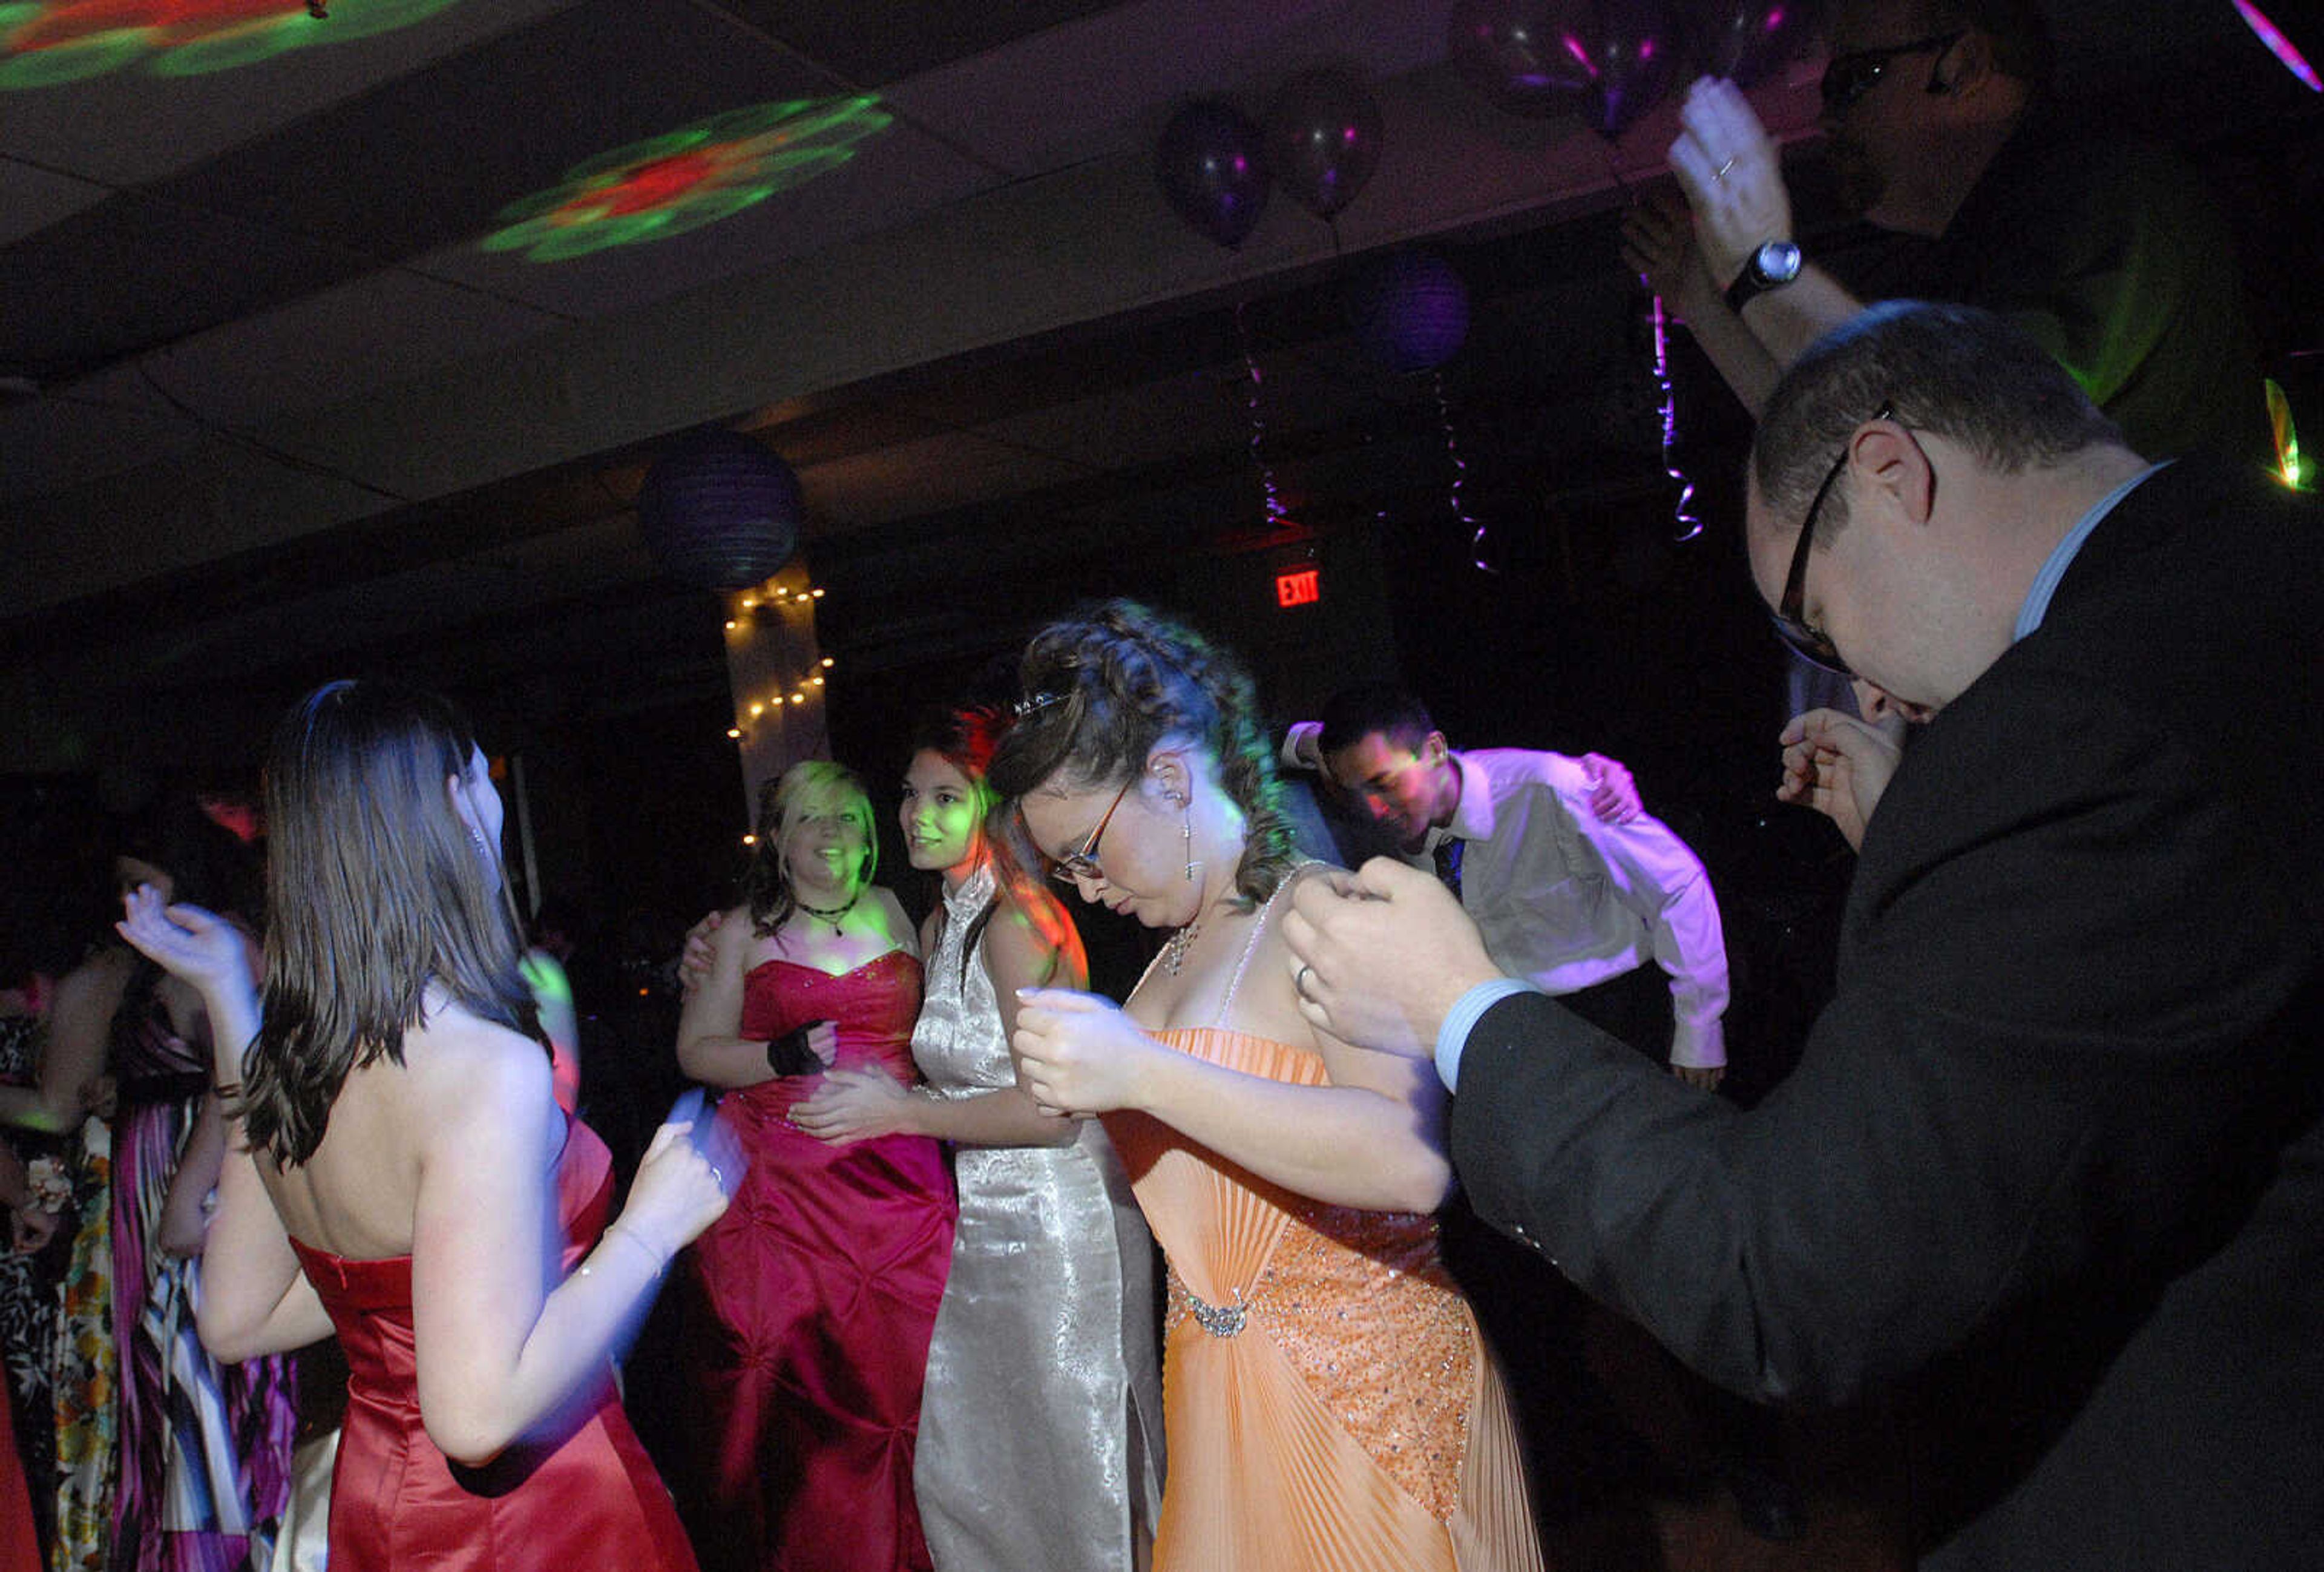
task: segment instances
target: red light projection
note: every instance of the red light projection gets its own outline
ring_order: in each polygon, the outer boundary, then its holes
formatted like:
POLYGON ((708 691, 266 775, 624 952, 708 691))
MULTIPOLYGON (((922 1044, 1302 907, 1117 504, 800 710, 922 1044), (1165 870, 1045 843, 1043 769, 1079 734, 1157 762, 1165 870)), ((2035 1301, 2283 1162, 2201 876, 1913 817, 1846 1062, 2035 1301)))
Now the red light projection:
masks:
POLYGON ((80 80, 134 67, 159 76, 194 76, 250 65, 300 48, 350 42, 407 26, 447 8, 457 0, 362 0, 325 15, 304 0, 0 0, 0 89, 27 89, 80 80))
POLYGON ((486 251, 520 251, 535 262, 560 261, 613 246, 662 239, 712 223, 837 167, 853 157, 853 144, 893 123, 872 95, 822 100, 772 103, 731 111, 599 156, 574 168, 560 185, 512 204, 498 216, 503 227, 480 243, 486 251))
POLYGON ((1320 603, 1321 598, 1320 569, 1311 568, 1277 574, 1275 581, 1277 604, 1280 608, 1289 609, 1320 603))

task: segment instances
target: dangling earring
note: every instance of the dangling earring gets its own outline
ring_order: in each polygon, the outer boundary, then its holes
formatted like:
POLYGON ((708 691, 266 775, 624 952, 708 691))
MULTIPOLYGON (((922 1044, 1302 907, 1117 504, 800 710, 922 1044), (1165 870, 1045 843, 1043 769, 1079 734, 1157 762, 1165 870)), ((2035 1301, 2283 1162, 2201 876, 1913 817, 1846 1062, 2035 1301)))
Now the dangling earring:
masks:
POLYGON ((468 828, 473 846, 480 858, 489 862, 491 858, 490 849, 480 829, 471 824, 468 828))
POLYGON ((1186 881, 1191 882, 1195 878, 1195 864, 1191 855, 1191 795, 1180 794, 1178 799, 1182 808, 1182 850, 1185 865, 1184 874, 1186 881))

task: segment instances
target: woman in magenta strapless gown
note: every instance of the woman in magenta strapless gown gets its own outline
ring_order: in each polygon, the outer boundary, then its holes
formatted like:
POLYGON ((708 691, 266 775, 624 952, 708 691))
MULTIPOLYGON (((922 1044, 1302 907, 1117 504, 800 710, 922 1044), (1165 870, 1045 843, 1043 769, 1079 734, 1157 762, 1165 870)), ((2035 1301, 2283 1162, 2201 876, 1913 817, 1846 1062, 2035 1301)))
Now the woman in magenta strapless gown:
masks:
POLYGON ((613 1363, 657 1290, 670 1258, 723 1213, 744 1158, 715 1123, 665 1124, 645 1153, 620 1217, 611 1221, 611 1163, 602 1142, 559 1110, 501 876, 502 805, 472 733, 441 698, 388 684, 333 682, 301 701, 278 728, 267 768, 269 929, 262 1012, 244 939, 226 921, 143 886, 128 899, 124 937, 199 992, 212 1024, 219 1095, 233 1125, 202 1258, 198 1331, 213 1355, 234 1362, 339 1335, 348 1355, 350 1404, 333 1478, 328 1557, 334 1572, 560 1572, 576 1567, 691 1572, 696 1565, 671 1503, 617 1406, 613 1363))
POLYGON ((762 793, 747 904, 726 914, 712 939, 712 961, 681 1022, 678 1054, 687 1075, 725 1090, 720 1112, 752 1159, 730 1211, 696 1243, 688 1343, 702 1447, 688 1520, 706 1567, 758 1572, 907 1572, 931 1567, 913 1495, 914 1455, 927 1353, 952 1250, 954 1197, 940 1145, 927 1137, 896 1136, 830 1146, 790 1124, 789 1111, 816 1090, 826 1066, 876 1068, 908 1084, 917 1078, 908 1046, 922 987, 911 930, 892 894, 870 883, 874 853, 870 802, 851 772, 818 760, 795 767, 762 793))

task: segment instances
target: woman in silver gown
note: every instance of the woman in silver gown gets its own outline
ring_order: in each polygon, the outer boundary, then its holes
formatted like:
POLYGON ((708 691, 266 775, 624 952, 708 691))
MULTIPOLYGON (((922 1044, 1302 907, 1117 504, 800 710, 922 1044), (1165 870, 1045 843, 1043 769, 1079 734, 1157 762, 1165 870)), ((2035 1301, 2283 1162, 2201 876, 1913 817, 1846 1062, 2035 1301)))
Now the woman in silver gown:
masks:
POLYGON ((954 1142, 960 1207, 953 1258, 929 1351, 915 1473, 915 1491, 937 1572, 1127 1572, 1144 1564, 1159 1500, 1160 1413, 1151 1240, 1101 1124, 1042 1114, 1018 1087, 1008 1047, 1019 986, 1084 986, 1086 967, 1076 934, 1056 899, 995 853, 984 832, 984 771, 1004 722, 996 711, 964 708, 922 730, 904 783, 900 820, 912 865, 942 874, 943 897, 923 931, 927 988, 911 1049, 927 1084, 911 1090, 876 1072, 826 1071, 825 1088, 793 1112, 798 1126, 840 1142, 905 1131, 954 1142))

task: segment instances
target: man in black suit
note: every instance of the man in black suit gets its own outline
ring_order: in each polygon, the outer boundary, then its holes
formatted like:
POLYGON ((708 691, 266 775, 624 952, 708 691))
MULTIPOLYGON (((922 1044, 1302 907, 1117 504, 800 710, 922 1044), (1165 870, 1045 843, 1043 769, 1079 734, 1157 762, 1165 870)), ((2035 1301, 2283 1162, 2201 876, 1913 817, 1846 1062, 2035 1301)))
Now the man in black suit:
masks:
POLYGON ((1310 1018, 1350 1040, 1436 1059, 1454 1096, 1451 1151, 1476 1207, 1722 1385, 1774 1401, 1837 1403, 1877 1390, 1917 1401, 1929 1469, 1914 1492, 1929 1568, 2312 1569, 2324 1562, 2324 520, 2263 478, 2202 458, 2149 467, 2047 356, 1995 317, 1967 308, 1895 302, 1868 310, 1804 354, 1771 396, 1754 446, 1746 527, 1753 577, 1789 639, 1928 723, 1906 756, 1839 716, 1808 715, 1786 730, 1785 788, 1862 836, 1834 996, 1790 1079, 1748 1113, 1662 1077, 1548 999, 1500 976, 1436 882, 1391 862, 1302 887, 1286 928, 1310 1018))

